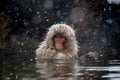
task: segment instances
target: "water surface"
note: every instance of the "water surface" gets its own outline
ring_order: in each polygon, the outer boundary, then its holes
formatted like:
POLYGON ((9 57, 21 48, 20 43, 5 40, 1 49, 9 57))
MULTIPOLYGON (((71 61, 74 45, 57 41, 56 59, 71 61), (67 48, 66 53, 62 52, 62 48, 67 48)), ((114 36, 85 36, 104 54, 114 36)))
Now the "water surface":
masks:
POLYGON ((79 60, 47 60, 43 62, 38 62, 34 60, 31 59, 27 61, 28 60, 22 60, 6 59, 1 61, 0 72, 0 80, 120 80, 120 60, 108 60, 106 61, 102 60, 90 61, 86 62, 82 62, 79 60))

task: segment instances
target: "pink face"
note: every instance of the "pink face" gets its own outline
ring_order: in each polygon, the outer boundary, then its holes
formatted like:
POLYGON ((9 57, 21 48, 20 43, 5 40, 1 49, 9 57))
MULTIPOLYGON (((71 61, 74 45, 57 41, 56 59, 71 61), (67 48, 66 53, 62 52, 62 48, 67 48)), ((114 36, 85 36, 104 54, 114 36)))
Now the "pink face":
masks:
POLYGON ((57 35, 56 37, 55 35, 54 41, 54 45, 57 50, 60 50, 64 48, 64 46, 65 38, 63 36, 59 35, 57 35))

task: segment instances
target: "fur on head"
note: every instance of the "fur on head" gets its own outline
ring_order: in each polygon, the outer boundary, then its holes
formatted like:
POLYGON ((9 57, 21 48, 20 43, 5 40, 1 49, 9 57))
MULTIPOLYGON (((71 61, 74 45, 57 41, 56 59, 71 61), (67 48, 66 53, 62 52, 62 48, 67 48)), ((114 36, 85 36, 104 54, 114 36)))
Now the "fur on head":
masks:
POLYGON ((46 37, 45 41, 48 45, 49 46, 53 46, 53 42, 52 38, 57 34, 61 34, 65 37, 67 41, 65 43, 65 48, 71 49, 69 48, 72 47, 73 48, 74 47, 76 43, 75 32, 71 27, 65 24, 57 24, 53 25, 50 29, 49 27, 49 30, 46 37))
MULTIPOLYGON (((65 37, 66 41, 64 45, 66 47, 62 50, 60 51, 64 54, 68 54, 69 55, 70 54, 72 56, 76 56, 78 51, 78 47, 75 35, 75 31, 69 26, 65 24, 56 24, 52 25, 49 29, 45 39, 36 51, 37 56, 40 52, 40 47, 42 50, 41 46, 44 47, 42 46, 49 48, 50 47, 55 51, 57 51, 54 46, 53 37, 57 34, 61 34, 65 37)), ((51 54, 53 53, 48 53, 51 54)))

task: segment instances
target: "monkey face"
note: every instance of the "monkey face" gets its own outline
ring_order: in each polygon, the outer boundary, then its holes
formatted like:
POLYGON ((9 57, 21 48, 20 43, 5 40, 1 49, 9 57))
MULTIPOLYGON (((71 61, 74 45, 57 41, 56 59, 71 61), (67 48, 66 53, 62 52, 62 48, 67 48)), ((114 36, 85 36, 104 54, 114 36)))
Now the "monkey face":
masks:
POLYGON ((65 38, 62 34, 59 34, 55 35, 53 39, 54 43, 54 47, 58 50, 62 50, 64 48, 65 38))

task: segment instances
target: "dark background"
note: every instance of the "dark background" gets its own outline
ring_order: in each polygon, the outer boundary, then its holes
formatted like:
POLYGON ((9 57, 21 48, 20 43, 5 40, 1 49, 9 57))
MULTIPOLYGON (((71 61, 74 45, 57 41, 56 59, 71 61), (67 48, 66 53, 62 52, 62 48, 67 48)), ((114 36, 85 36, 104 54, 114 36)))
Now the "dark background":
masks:
POLYGON ((50 26, 56 23, 65 23, 72 26, 75 29, 76 33, 77 41, 79 42, 80 50, 79 55, 85 54, 91 52, 98 53, 100 57, 107 59, 120 59, 120 46, 119 48, 120 42, 120 2, 117 3, 113 1, 107 0, 0 0, 0 53, 1 59, 6 59, 10 57, 12 57, 12 59, 30 59, 35 57, 35 52, 34 52, 37 47, 38 44, 43 40, 45 35, 47 31, 50 26))

